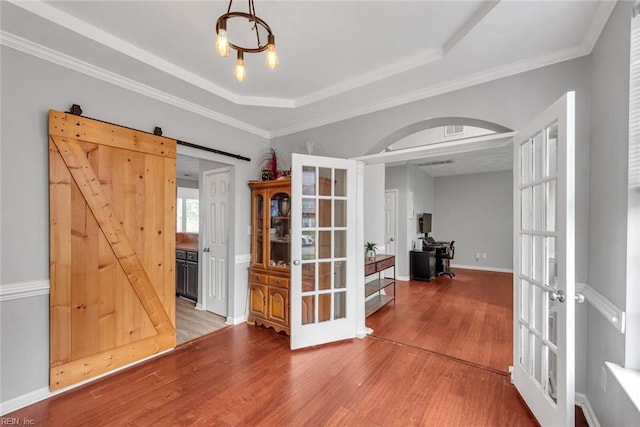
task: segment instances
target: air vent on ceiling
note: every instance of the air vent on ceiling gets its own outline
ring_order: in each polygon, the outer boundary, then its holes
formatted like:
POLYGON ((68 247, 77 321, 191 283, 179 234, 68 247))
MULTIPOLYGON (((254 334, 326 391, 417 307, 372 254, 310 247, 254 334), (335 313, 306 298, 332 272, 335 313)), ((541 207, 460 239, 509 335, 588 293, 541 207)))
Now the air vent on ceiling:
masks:
POLYGON ((444 135, 445 137, 450 136, 463 134, 464 132, 464 126, 462 125, 447 125, 449 126, 445 126, 444 135))
POLYGON ((450 164, 455 162, 452 160, 442 160, 440 161, 434 161, 430 162, 422 163, 417 164, 417 166, 432 166, 437 165, 450 164))

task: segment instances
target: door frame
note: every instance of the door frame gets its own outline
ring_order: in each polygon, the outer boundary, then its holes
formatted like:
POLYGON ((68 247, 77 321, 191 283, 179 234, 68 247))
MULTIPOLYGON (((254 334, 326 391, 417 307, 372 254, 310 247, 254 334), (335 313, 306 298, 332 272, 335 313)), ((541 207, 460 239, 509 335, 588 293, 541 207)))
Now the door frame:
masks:
MULTIPOLYGON (((227 192, 227 206, 226 210, 227 222, 228 225, 231 219, 229 215, 230 207, 229 201, 231 184, 231 166, 223 166, 216 168, 201 172, 199 176, 199 185, 204 182, 205 174, 215 175, 220 174, 227 174, 229 188, 227 192)), ((198 264, 198 274, 200 287, 198 291, 198 301, 196 308, 200 310, 207 310, 206 301, 203 292, 205 285, 205 273, 203 265, 200 261, 198 264)), ((208 197, 200 187, 199 198, 199 228, 202 232, 209 222, 207 216, 208 210, 203 202, 207 201, 208 197)), ((228 262, 226 276, 228 279, 229 271, 231 268, 231 264, 235 265, 230 255, 229 246, 231 232, 227 237, 227 251, 226 255, 228 262)), ((199 238, 198 259, 205 260, 204 245, 202 239, 199 238)), ((225 323, 229 322, 228 314, 230 313, 229 292, 231 290, 230 281, 227 279, 227 320, 225 323)))
MULTIPOLYGON (((236 298, 235 285, 235 268, 236 264, 235 249, 235 207, 236 203, 235 192, 230 190, 235 188, 236 180, 236 168, 235 164, 229 162, 228 157, 187 146, 177 145, 177 156, 186 156, 208 161, 216 162, 221 164, 220 170, 226 169, 229 174, 229 189, 230 187, 228 202, 228 227, 230 232, 228 238, 227 256, 229 260, 227 267, 227 297, 228 295, 227 308, 228 313, 225 323, 231 325, 239 323, 245 319, 244 313, 239 320, 233 317, 234 311, 230 309, 234 306, 236 298)), ((203 198, 202 192, 200 192, 199 204, 200 228, 202 226, 205 215, 202 202, 203 198)), ((198 301, 195 308, 199 310, 204 310, 202 303, 202 286, 199 286, 198 295, 198 301)), ((203 284, 203 271, 200 261, 198 264, 198 276, 199 284, 203 284)), ((198 249, 198 258, 202 259, 204 246, 199 238, 198 249)), ((199 188, 202 175, 199 171, 199 188)), ((211 170, 217 170, 217 168, 211 170)))

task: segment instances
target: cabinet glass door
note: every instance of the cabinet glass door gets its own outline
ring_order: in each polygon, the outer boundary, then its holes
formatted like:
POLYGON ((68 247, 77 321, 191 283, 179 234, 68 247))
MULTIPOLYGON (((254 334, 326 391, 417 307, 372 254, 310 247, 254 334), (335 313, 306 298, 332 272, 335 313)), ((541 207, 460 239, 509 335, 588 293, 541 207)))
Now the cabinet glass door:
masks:
POLYGON ((253 225, 254 229, 253 256, 252 263, 262 265, 264 262, 263 248, 264 240, 264 198, 262 194, 256 194, 254 202, 254 223, 253 225))
POLYGON ((283 192, 279 192, 270 197, 269 249, 269 266, 276 267, 289 268, 291 256, 290 251, 290 231, 291 233, 290 216, 291 200, 289 195, 283 192))

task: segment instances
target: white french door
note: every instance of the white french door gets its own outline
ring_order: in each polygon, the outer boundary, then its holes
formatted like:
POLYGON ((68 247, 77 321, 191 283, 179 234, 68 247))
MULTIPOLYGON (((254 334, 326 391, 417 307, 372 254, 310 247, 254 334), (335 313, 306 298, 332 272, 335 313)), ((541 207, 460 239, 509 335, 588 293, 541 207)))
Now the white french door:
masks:
POLYGON ((204 197, 204 227, 201 260, 203 267, 203 288, 202 292, 203 308, 221 316, 228 316, 228 282, 227 278, 228 260, 228 207, 229 171, 219 169, 203 172, 202 177, 204 197))
POLYGON ((568 92, 518 133, 514 140, 514 365, 512 381, 542 426, 558 425, 567 426, 574 424, 575 328, 575 244, 574 225, 575 215, 574 198, 575 176, 574 156, 575 134, 575 93, 568 92))
POLYGON ((351 160, 292 154, 292 178, 291 235, 292 239, 291 292, 291 331, 290 344, 292 349, 306 347, 356 337, 356 308, 357 256, 361 254, 356 243, 356 161, 351 160))

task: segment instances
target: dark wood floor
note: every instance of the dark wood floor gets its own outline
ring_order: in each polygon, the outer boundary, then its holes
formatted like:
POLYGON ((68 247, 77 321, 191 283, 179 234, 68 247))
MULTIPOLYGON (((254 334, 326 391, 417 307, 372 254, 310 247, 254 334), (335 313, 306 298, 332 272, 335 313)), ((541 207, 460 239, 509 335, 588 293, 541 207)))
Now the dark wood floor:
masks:
POLYGON ((313 425, 443 425, 528 426, 536 424, 514 390, 507 376, 469 366, 414 348, 372 337, 344 342, 293 352, 288 349, 288 337, 264 329, 243 324, 221 330, 200 340, 193 341, 162 357, 26 408, 7 416, 33 419, 38 425, 96 426, 101 425, 284 425, 290 426, 313 425))
POLYGON ((396 301, 386 306, 368 318, 366 324, 374 330, 373 335, 381 338, 414 346, 431 351, 440 353, 501 372, 507 373, 512 362, 513 340, 512 330, 513 318, 513 307, 512 274, 507 273, 460 269, 456 269, 456 277, 441 276, 428 282, 422 281, 396 282, 396 301))
MULTIPOLYGON (((440 426, 532 426, 537 425, 504 373, 482 368, 383 337, 372 336, 298 351, 290 351, 288 337, 266 329, 243 324, 225 329, 185 344, 169 354, 28 407, 6 416, 32 419, 36 425, 108 426, 121 425, 156 426, 160 425, 379 426, 435 425, 440 426)), ((409 316, 398 315, 394 322, 404 323, 409 316)), ((399 310, 407 298, 399 298, 395 307, 399 310)), ((409 290, 418 285, 407 284, 409 290)), ((405 330, 414 326, 405 323, 405 330)))

